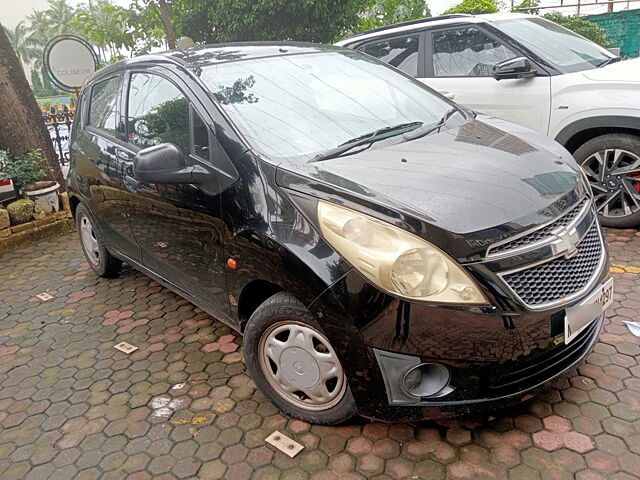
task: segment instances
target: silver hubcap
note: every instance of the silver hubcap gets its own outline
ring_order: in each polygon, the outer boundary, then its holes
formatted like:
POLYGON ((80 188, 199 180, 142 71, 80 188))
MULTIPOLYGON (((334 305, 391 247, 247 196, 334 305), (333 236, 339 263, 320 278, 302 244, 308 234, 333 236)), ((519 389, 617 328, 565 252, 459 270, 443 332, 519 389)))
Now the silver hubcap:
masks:
POLYGON ((343 397, 346 390, 346 382, 345 375, 335 352, 326 338, 318 331, 304 324, 296 322, 279 322, 268 329, 261 337, 259 347, 259 362, 261 370, 270 385, 282 398, 300 408, 316 411, 329 409, 338 403, 343 397))
POLYGON ((594 195, 594 199, 598 213, 603 217, 616 218, 628 216, 640 210, 640 193, 638 189, 640 184, 640 156, 632 152, 621 149, 607 149, 595 153, 588 157, 581 166, 589 179, 594 195))
POLYGON ((89 220, 86 216, 82 216, 80 222, 80 236, 83 247, 90 262, 97 266, 100 261, 100 257, 97 239, 95 236, 93 229, 89 220))

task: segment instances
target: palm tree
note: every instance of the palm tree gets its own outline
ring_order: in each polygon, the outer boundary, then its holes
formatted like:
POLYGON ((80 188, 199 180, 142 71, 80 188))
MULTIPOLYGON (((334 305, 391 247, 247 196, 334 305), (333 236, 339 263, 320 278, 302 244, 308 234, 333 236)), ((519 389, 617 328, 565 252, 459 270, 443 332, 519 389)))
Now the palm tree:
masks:
POLYGON ((25 64, 31 63, 31 61, 42 57, 42 45, 40 41, 30 33, 30 29, 25 24, 23 20, 22 22, 18 23, 14 29, 4 27, 7 35, 12 46, 21 61, 25 64))
POLYGON ((69 6, 67 0, 48 0, 48 8, 44 13, 48 23, 48 28, 47 33, 49 38, 60 35, 74 32, 70 24, 75 15, 75 12, 73 8, 69 6))
POLYGON ((34 62, 33 66, 35 70, 42 70, 43 66, 43 50, 47 43, 55 36, 68 33, 73 33, 73 29, 70 24, 75 15, 74 9, 65 3, 65 0, 48 0, 48 9, 43 11, 35 11, 28 17, 30 36, 34 45, 38 47, 38 52, 33 58, 34 62))

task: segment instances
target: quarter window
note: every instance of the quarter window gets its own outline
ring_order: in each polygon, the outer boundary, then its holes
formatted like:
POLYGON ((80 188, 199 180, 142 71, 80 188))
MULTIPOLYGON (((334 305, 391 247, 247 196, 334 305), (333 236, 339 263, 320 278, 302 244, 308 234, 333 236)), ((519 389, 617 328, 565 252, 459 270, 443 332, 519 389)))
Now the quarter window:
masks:
POLYGON ((393 66, 410 75, 416 77, 418 73, 418 65, 419 35, 413 35, 411 36, 399 37, 367 44, 358 48, 361 51, 393 66))
POLYGON ((131 78, 128 100, 127 129, 129 140, 134 145, 144 148, 164 143, 171 143, 177 145, 186 154, 190 153, 190 139, 189 104, 187 99, 173 83, 159 75, 143 73, 134 73, 131 78))
POLYGON ((434 77, 486 77, 492 75, 493 66, 503 61, 517 57, 514 53, 495 39, 489 36, 477 28, 472 26, 433 33, 433 59, 434 77))
POLYGON ((114 77, 95 84, 92 88, 90 106, 88 125, 95 127, 115 135, 116 129, 116 109, 119 87, 120 89, 120 77, 114 77))
POLYGON ((199 115, 194 111, 192 112, 193 130, 193 135, 194 155, 204 160, 209 160, 209 138, 208 129, 206 125, 199 115))

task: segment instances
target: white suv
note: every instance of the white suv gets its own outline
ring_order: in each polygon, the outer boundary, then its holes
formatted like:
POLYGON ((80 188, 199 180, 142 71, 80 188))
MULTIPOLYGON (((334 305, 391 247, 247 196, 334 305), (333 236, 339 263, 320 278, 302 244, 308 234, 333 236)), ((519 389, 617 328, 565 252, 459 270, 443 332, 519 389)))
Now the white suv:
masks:
POLYGON ((344 39, 337 44, 356 49, 379 59, 418 79, 442 94, 476 111, 510 120, 548 135, 566 147, 582 166, 591 183, 599 215, 603 225, 621 227, 640 225, 640 59, 622 60, 600 46, 552 22, 536 16, 521 14, 492 14, 479 16, 453 15, 423 19, 379 28, 344 39))

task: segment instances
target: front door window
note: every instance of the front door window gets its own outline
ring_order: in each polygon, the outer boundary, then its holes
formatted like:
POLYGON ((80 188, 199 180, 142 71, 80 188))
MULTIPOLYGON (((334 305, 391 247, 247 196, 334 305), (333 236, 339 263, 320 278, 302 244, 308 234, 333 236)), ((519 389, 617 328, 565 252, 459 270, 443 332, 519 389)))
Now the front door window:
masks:
POLYGON ((433 49, 432 54, 434 77, 488 77, 492 75, 493 66, 503 61, 516 57, 517 55, 498 41, 474 26, 457 28, 433 33, 432 41, 433 49))
POLYGON ((158 75, 145 73, 134 73, 131 78, 129 90, 129 99, 127 119, 129 142, 141 148, 145 148, 164 143, 171 143, 180 147, 185 154, 190 154, 189 104, 187 99, 177 87, 170 81, 158 75))

